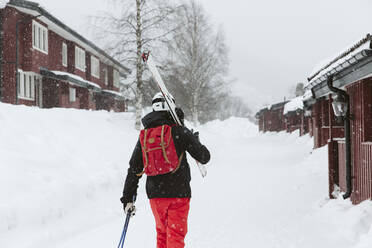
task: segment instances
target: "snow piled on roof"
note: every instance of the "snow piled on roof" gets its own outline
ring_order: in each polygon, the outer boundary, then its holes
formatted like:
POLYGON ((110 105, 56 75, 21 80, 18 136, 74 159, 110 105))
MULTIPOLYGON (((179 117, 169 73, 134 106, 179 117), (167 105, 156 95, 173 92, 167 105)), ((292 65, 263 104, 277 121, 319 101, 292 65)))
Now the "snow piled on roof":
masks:
MULTIPOLYGON (((346 55, 333 62, 332 64, 327 67, 326 66, 339 56, 343 54, 343 53, 347 53, 347 51, 352 49, 354 48, 349 46, 336 55, 333 56, 323 60, 315 66, 313 70, 310 75, 310 77, 315 76, 313 75, 318 74, 305 86, 307 86, 316 80, 323 75, 337 67, 357 54, 362 51, 368 49, 370 49, 370 46, 371 40, 367 39, 362 45, 357 48, 346 55)), ((360 40, 356 42, 352 44, 357 44, 361 42, 360 40)))
POLYGON ((57 75, 68 76, 75 79, 86 83, 92 86, 100 89, 101 87, 97 84, 90 81, 86 80, 79 76, 69 73, 61 71, 52 71, 53 73, 57 75))
POLYGON ((303 96, 302 97, 302 101, 305 101, 311 99, 313 96, 311 90, 306 90, 303 96))
POLYGON ((109 90, 103 90, 101 91, 106 92, 120 97, 124 97, 123 94, 120 93, 115 91, 109 90))
POLYGON ((295 111, 299 109, 303 109, 303 96, 299 96, 291 100, 286 104, 285 103, 284 110, 284 115, 290 112, 295 111))
POLYGON ((0 0, 0 9, 5 8, 7 3, 10 1, 8 0, 0 0))

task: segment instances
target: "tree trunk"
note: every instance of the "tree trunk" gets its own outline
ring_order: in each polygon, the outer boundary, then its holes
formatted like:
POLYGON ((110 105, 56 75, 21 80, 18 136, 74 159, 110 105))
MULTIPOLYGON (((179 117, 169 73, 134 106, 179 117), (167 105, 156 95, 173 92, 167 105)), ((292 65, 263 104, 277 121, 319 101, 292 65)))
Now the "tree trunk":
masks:
POLYGON ((198 92, 196 92, 193 94, 193 98, 192 115, 192 119, 195 126, 198 126, 199 124, 198 105, 197 107, 198 104, 199 96, 198 92))
POLYGON ((141 0, 136 0, 137 12, 137 25, 136 29, 137 47, 137 52, 136 73, 137 86, 136 91, 136 115, 135 128, 140 131, 141 126, 141 122, 143 99, 142 75, 143 74, 142 59, 141 54, 142 56, 142 36, 141 15, 141 0))

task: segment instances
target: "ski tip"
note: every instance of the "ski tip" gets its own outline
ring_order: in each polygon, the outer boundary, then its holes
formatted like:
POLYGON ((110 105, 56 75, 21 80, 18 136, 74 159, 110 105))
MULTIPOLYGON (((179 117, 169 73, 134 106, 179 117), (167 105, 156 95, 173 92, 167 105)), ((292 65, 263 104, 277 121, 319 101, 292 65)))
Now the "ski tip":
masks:
POLYGON ((142 58, 144 62, 147 62, 148 58, 150 54, 149 50, 148 52, 143 52, 142 54, 142 58))

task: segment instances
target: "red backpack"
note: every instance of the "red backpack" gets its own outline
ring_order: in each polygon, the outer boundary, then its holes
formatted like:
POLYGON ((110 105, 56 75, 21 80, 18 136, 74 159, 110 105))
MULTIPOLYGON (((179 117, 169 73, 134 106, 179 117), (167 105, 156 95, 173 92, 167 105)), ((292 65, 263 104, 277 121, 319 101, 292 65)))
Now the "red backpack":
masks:
POLYGON ((159 175, 166 174, 170 172, 174 173, 179 167, 182 160, 183 154, 178 158, 175 147, 171 132, 171 126, 167 125, 163 125, 158 127, 147 129, 141 130, 140 135, 140 141, 142 149, 143 160, 144 168, 142 173, 138 174, 138 176, 143 175, 144 172, 148 176, 154 176, 159 175))

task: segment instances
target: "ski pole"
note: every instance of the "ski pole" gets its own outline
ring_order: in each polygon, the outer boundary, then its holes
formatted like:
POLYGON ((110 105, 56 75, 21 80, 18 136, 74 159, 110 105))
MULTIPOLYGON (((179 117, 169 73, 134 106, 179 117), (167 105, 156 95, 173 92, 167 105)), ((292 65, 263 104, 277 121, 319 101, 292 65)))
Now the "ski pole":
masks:
POLYGON ((123 248, 126 235, 127 230, 128 228, 129 222, 131 215, 131 211, 128 211, 127 216, 126 214, 126 219, 123 230, 122 232, 120 241, 118 245, 118 248, 123 248))
MULTIPOLYGON (((118 248, 123 248, 126 235, 129 224, 129 222, 132 212, 132 210, 128 210, 128 213, 127 213, 125 222, 123 230, 121 236, 118 246, 118 248)), ((136 199, 136 195, 134 195, 133 198, 133 203, 134 203, 136 199)))

